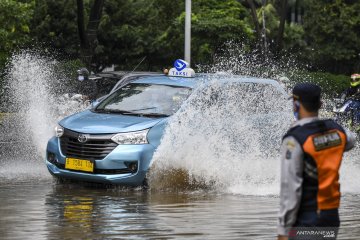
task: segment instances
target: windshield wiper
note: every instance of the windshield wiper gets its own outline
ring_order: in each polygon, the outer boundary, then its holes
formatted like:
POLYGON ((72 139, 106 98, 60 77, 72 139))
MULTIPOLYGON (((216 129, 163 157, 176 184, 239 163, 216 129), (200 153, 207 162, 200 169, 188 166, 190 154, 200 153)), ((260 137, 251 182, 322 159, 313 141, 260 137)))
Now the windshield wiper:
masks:
POLYGON ((143 113, 140 115, 144 116, 148 116, 161 117, 169 117, 170 115, 162 113, 143 113))
POLYGON ((102 113, 106 113, 108 114, 113 113, 127 115, 139 115, 139 113, 137 113, 130 111, 123 110, 107 109, 96 109, 96 112, 102 113))
POLYGON ((108 114, 112 112, 111 111, 106 109, 95 109, 94 111, 98 113, 104 113, 108 114))
MULTIPOLYGON (((141 116, 152 117, 150 116, 157 117, 169 117, 170 115, 162 113, 144 113, 132 112, 137 110, 128 111, 126 110, 104 109, 96 109, 96 112, 101 113, 106 113, 108 114, 113 113, 125 115, 132 115, 141 116)), ((147 110, 145 109, 136 109, 139 110, 147 110)))
POLYGON ((148 108, 134 109, 128 111, 139 111, 144 110, 155 109, 158 107, 148 107, 148 108))
POLYGON ((125 115, 140 115, 140 113, 132 112, 134 111, 120 110, 111 110, 111 113, 117 113, 125 115))

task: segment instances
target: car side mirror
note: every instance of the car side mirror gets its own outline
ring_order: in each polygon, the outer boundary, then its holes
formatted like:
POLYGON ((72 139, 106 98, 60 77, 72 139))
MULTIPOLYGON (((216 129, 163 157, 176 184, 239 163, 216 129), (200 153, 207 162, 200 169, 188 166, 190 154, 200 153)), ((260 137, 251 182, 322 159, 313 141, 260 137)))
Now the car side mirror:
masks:
POLYGON ((106 96, 103 96, 95 100, 91 103, 91 109, 92 109, 96 108, 101 101, 105 99, 108 95, 104 95, 106 96))
POLYGON ((93 109, 97 107, 100 102, 98 100, 94 100, 91 104, 91 109, 93 109))

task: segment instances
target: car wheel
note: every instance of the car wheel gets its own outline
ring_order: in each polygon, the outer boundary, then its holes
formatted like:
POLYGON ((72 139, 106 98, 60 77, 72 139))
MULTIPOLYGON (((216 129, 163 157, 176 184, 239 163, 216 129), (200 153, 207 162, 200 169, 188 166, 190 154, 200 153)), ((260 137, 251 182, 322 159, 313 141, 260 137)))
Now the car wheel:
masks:
POLYGON ((142 183, 141 187, 144 189, 149 189, 149 186, 147 177, 145 177, 142 183))
POLYGON ((65 179, 61 177, 53 176, 53 178, 56 184, 64 184, 69 182, 65 179))

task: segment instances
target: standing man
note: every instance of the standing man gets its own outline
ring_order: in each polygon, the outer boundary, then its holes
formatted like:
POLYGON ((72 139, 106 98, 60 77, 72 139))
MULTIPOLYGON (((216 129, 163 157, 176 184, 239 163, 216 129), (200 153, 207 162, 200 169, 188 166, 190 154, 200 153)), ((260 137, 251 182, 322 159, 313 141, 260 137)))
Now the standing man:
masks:
POLYGON ((320 94, 322 89, 316 85, 308 83, 299 83, 293 89, 293 97, 294 114, 297 121, 292 126, 283 139, 281 150, 281 180, 280 203, 278 230, 278 239, 288 239, 288 236, 294 236, 294 230, 289 234, 290 227, 331 227, 338 228, 340 224, 338 209, 340 201, 339 171, 344 151, 350 150, 355 145, 355 138, 354 134, 345 129, 332 120, 322 120, 318 118, 318 112, 321 106, 320 94))

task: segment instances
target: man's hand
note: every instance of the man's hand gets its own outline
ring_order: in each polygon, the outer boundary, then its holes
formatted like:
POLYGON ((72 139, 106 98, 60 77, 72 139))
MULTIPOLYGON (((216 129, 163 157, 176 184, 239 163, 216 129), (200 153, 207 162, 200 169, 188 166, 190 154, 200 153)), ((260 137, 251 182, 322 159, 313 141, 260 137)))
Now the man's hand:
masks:
POLYGON ((286 236, 281 236, 279 234, 277 239, 280 240, 288 240, 288 237, 286 236))

